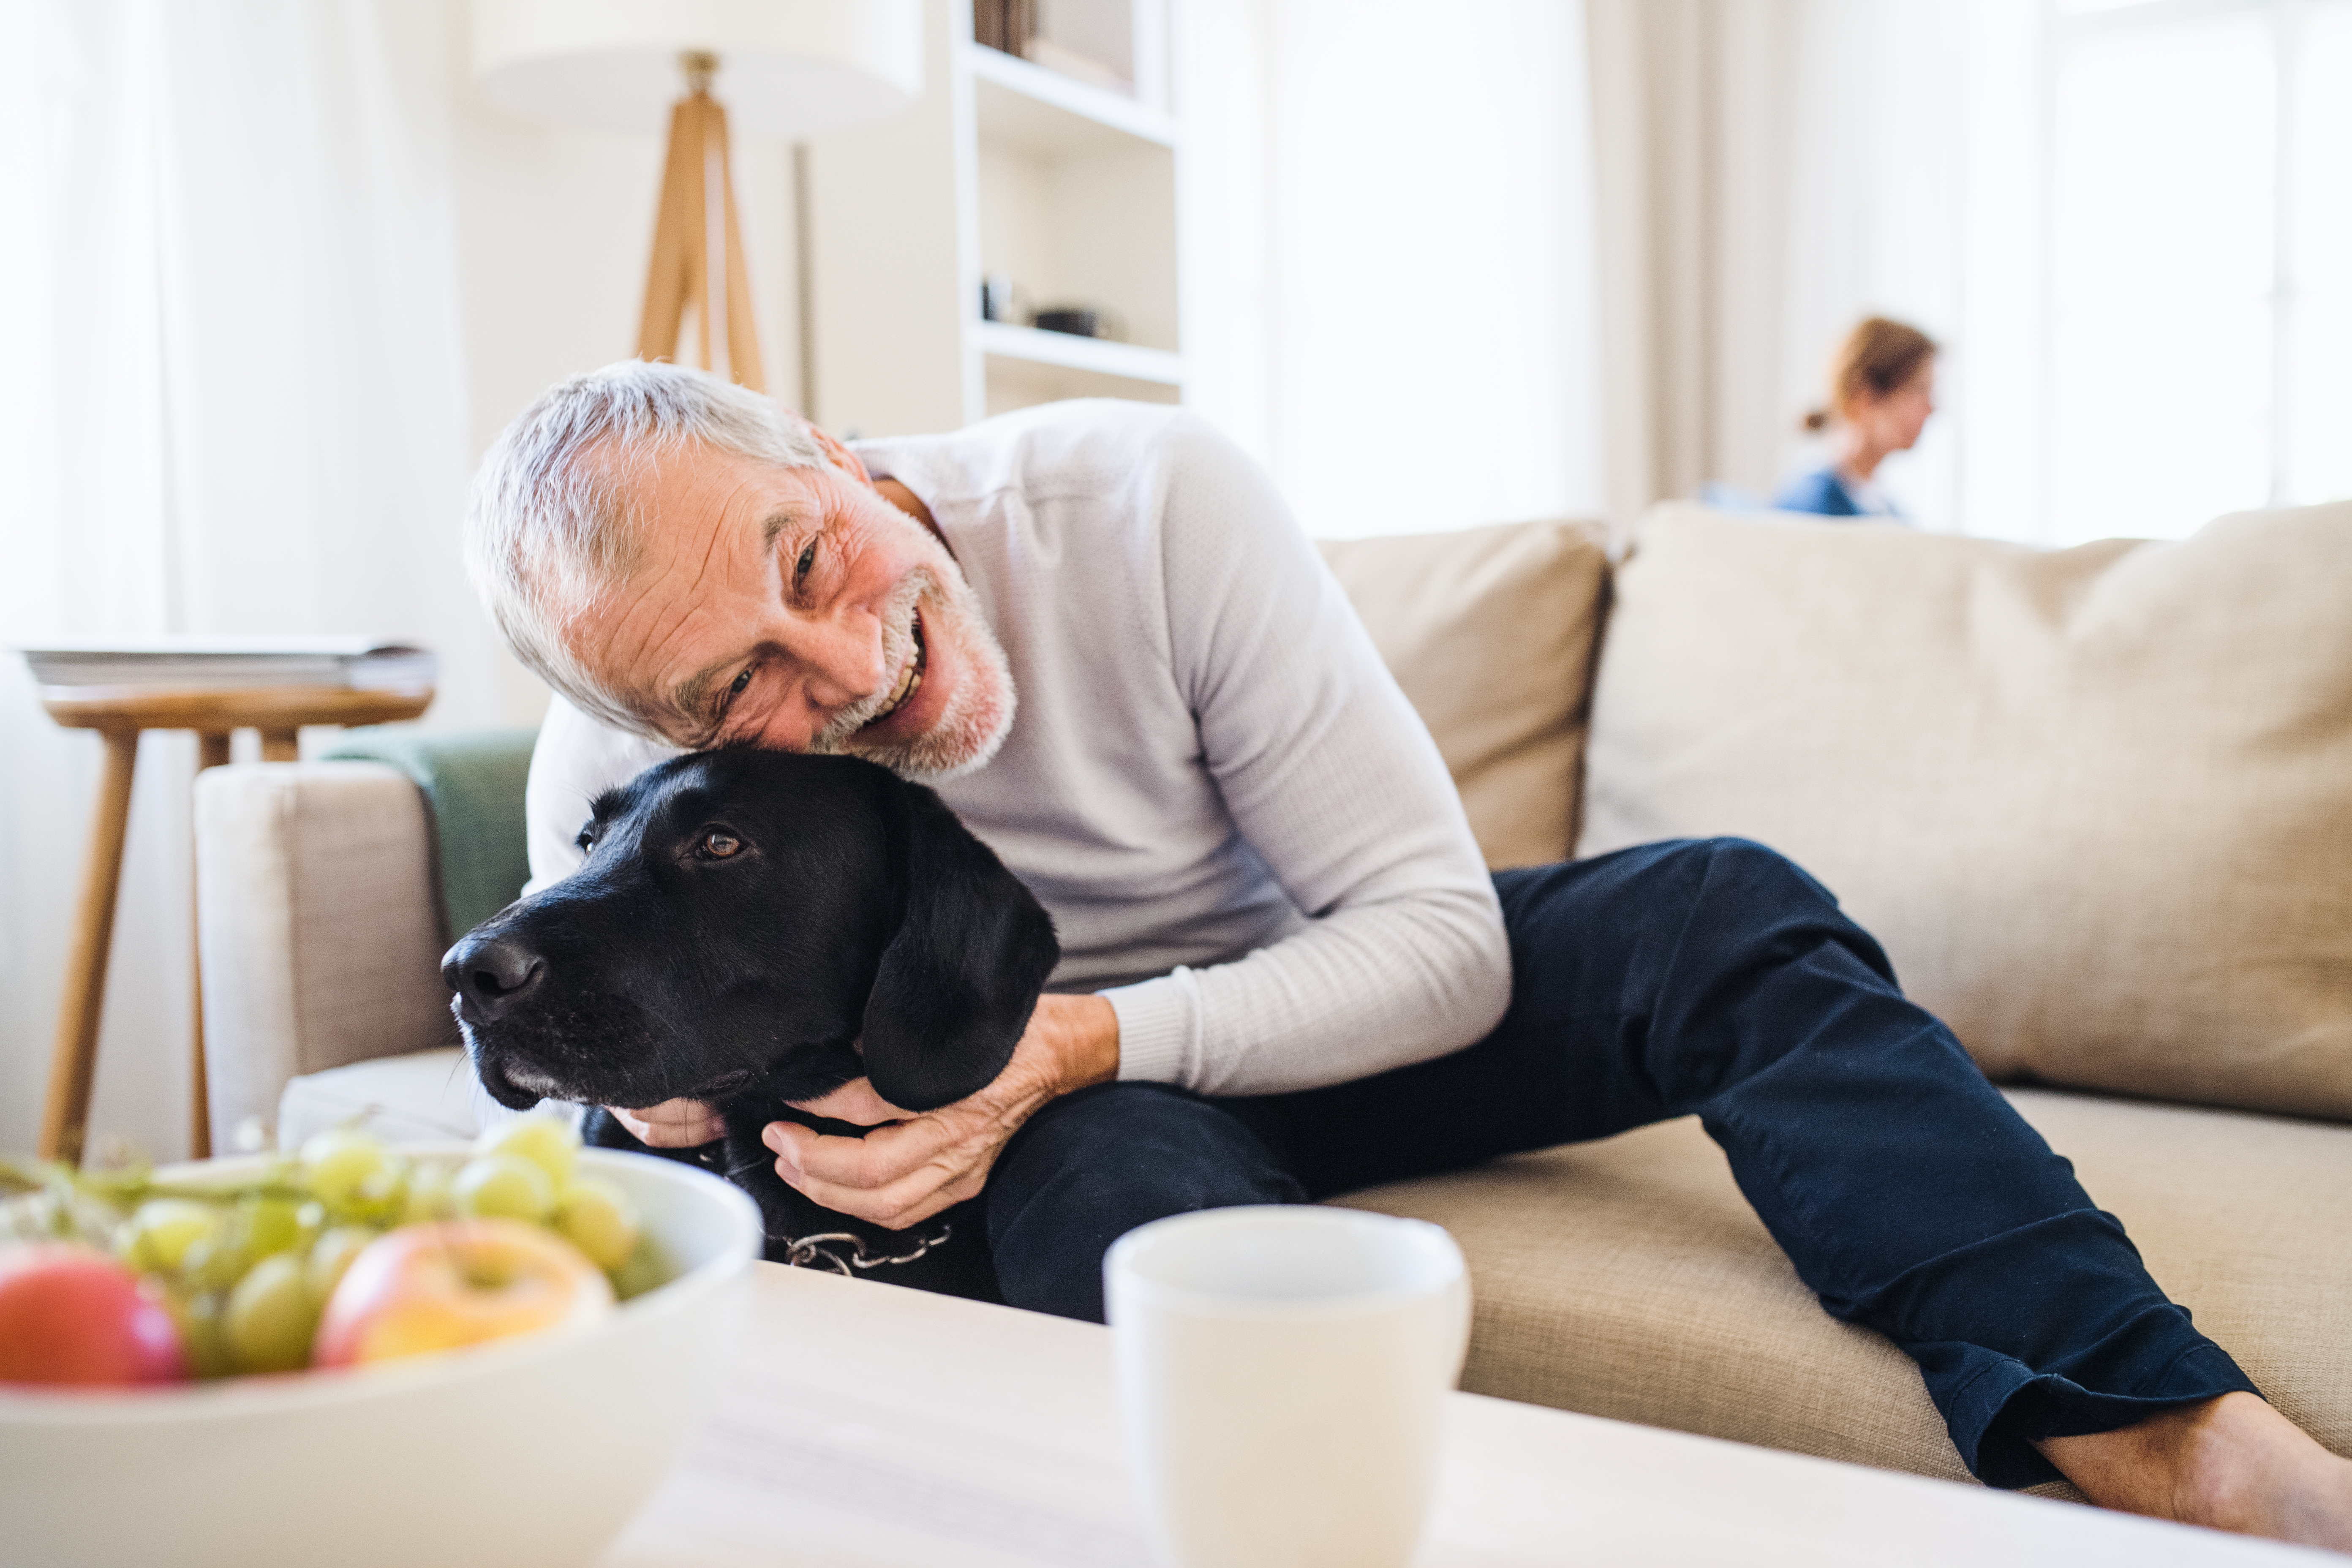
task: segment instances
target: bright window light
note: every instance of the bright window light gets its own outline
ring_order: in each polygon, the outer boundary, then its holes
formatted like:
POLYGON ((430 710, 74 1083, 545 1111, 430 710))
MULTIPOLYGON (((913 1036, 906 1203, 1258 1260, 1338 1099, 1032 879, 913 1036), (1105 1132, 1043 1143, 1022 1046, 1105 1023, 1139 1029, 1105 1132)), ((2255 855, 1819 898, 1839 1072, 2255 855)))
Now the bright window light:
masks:
POLYGON ((2105 536, 2179 537, 2218 513, 2264 505, 2272 489, 2273 316, 2276 91, 2273 25, 2265 11, 2252 9, 2082 34, 2063 55, 2057 81, 2053 198, 2051 542, 2062 545, 2105 536))
POLYGON ((2296 58, 2290 163, 2290 267, 2284 339, 2286 405, 2283 426, 2281 500, 2295 504, 2352 498, 2352 3, 2306 8, 2296 58))

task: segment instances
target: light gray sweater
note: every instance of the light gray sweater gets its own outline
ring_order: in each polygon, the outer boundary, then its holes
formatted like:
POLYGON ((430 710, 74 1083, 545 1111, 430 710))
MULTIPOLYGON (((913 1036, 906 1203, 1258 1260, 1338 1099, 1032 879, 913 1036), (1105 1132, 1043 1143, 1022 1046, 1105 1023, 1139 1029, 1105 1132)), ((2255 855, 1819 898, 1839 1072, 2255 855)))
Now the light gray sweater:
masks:
MULTIPOLYGON (((856 444, 874 478, 896 478, 927 505, 1005 649, 1018 698, 1013 731, 986 767, 938 786, 941 796, 1052 911, 1064 949, 1054 989, 1103 992, 1119 1016, 1122 1078, 1169 1082, 1208 1094, 1261 1094, 1328 1085, 1442 1055, 1479 1039, 1499 1020, 1510 994, 1509 954, 1493 889, 1438 752, 1265 472, 1203 422, 1169 407, 1101 401, 1049 405, 946 435, 856 444)), ((603 727, 557 699, 540 735, 528 785, 533 888, 578 866, 574 838, 594 795, 675 752, 603 727)))

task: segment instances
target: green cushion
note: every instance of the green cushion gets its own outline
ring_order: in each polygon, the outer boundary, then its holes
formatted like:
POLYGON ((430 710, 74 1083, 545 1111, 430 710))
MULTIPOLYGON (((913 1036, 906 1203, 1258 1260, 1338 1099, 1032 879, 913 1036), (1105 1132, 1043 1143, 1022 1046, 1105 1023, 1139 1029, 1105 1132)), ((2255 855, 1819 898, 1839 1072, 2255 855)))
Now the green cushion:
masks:
POLYGON ((373 761, 407 773, 423 793, 432 819, 439 884, 449 934, 453 941, 515 900, 529 878, 524 797, 530 761, 538 732, 529 728, 435 733, 402 728, 373 727, 348 731, 320 754, 327 759, 373 761))

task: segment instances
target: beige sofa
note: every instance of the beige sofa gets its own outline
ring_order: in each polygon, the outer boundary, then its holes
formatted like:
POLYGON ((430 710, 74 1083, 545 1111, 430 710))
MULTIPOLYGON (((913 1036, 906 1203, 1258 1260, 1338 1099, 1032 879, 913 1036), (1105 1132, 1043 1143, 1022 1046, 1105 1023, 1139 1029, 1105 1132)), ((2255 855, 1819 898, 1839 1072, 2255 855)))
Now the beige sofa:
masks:
MULTIPOLYGON (((1906 985, 1939 1013, 2137 1240, 2154 1273, 2290 1415, 2337 1452, 2352 1456, 2352 506, 2226 519, 2183 544, 2105 543, 2056 553, 1886 528, 1660 509, 1613 563, 1590 530, 1553 523, 1327 545, 1327 555, 1444 752, 1492 864, 1524 865, 1667 837, 1737 834, 1771 844, 1811 868, 1885 944, 1906 985)), ((1967 1479, 1910 1363, 1883 1339, 1822 1313, 1738 1195, 1723 1157, 1689 1119, 1342 1200, 1444 1223, 1471 1258, 1478 1311, 1465 1385, 1491 1394, 1954 1479, 1967 1479)), ((442 942, 425 813, 404 776, 369 763, 332 763, 215 769, 200 781, 197 828, 212 1101, 220 1137, 248 1116, 278 1122, 282 1137, 361 1112, 404 1134, 465 1131, 472 1115, 433 967, 442 942)))

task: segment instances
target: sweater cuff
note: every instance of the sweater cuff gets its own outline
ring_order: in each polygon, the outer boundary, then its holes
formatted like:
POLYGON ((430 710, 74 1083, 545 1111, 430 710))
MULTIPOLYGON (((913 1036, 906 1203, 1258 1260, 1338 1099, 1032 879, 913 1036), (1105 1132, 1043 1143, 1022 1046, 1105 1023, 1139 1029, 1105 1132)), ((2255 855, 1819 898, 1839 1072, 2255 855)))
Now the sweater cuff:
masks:
POLYGON ((1181 965, 1170 974, 1098 993, 1112 1004, 1120 1026, 1118 1079, 1181 1084, 1193 1050, 1197 999, 1193 973, 1181 965))

